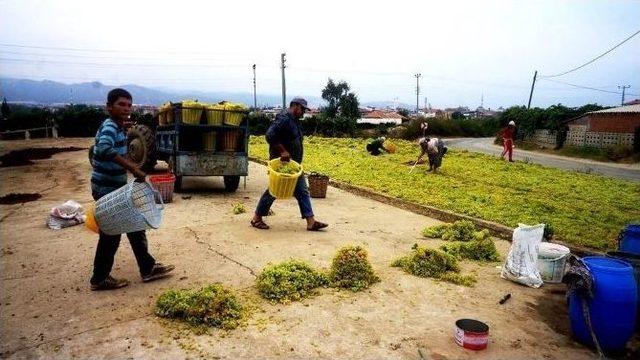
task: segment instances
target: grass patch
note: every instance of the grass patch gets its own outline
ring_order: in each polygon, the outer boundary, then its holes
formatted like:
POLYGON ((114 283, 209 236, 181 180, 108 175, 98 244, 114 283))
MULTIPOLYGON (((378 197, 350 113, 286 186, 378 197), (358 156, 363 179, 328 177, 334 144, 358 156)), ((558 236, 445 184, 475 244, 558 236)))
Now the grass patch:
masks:
POLYGON ((235 205, 234 205, 233 209, 233 213, 236 215, 238 215, 246 212, 246 210, 244 205, 245 204, 239 203, 235 205))
POLYGON ((216 283, 205 287, 196 291, 184 289, 178 290, 169 290, 160 295, 156 302, 155 314, 161 317, 182 320, 194 326, 205 326, 226 329, 234 329, 239 326, 244 317, 244 308, 233 292, 216 283))
POLYGON ((500 261, 500 256, 494 243, 489 234, 488 230, 484 230, 475 233, 473 240, 466 242, 457 241, 444 244, 440 247, 441 250, 459 259, 465 259, 490 262, 500 261))
POLYGON ((375 274, 369 261, 367 251, 363 248, 359 246, 347 246, 339 249, 333 260, 330 271, 328 276, 331 283, 331 286, 348 289, 355 292, 366 289, 372 284, 380 281, 380 278, 375 274))
MULTIPOLYGON (((407 161, 413 163, 419 152, 416 143, 399 140, 395 141, 398 149, 396 153, 372 157, 365 150, 366 140, 360 139, 307 137, 305 141, 305 153, 304 166, 306 171, 326 174, 334 179, 373 190, 391 196, 409 201, 476 217, 514 227, 521 223, 530 224, 545 223, 553 226, 556 237, 568 243, 598 249, 615 249, 617 245, 616 236, 624 225, 640 218, 640 184, 591 174, 584 174, 520 162, 509 163, 488 155, 453 149, 449 149, 437 174, 425 173, 426 165, 419 165, 410 175, 407 161)), ((268 147, 263 137, 252 137, 250 141, 251 156, 268 159, 268 147)))
POLYGON ((257 278, 257 288, 262 297, 273 302, 287 303, 293 301, 298 301, 315 293, 315 289, 328 283, 326 276, 309 265, 305 262, 295 259, 276 264, 271 264, 267 266, 257 278))
POLYGON ((466 286, 471 286, 476 282, 475 277, 468 275, 461 275, 459 266, 455 257, 440 250, 421 247, 416 244, 412 247, 412 253, 394 261, 391 266, 401 268, 408 273, 416 276, 433 278, 466 286))

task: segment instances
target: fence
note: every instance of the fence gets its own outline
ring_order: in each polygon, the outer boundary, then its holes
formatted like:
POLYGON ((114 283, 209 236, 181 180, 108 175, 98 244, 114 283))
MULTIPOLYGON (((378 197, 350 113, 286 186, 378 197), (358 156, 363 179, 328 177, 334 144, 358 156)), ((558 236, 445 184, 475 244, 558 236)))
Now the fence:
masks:
POLYGON ((550 130, 542 129, 537 129, 534 133, 531 139, 536 145, 544 147, 550 147, 552 148, 556 146, 556 133, 550 130))
POLYGON ((54 126, 52 127, 47 126, 45 127, 31 128, 27 129, 13 130, 2 132, 0 132, 0 139, 4 139, 8 140, 19 139, 23 138, 27 140, 31 139, 32 133, 36 133, 44 130, 44 137, 48 138, 50 133, 52 138, 58 138, 58 128, 54 126), (17 136, 21 134, 23 136, 17 136))
POLYGON ((592 132, 586 131, 586 126, 579 126, 575 125, 571 126, 567 136, 566 145, 577 146, 585 146, 601 148, 605 148, 619 145, 632 147, 634 140, 634 133, 620 133, 598 132, 592 132))

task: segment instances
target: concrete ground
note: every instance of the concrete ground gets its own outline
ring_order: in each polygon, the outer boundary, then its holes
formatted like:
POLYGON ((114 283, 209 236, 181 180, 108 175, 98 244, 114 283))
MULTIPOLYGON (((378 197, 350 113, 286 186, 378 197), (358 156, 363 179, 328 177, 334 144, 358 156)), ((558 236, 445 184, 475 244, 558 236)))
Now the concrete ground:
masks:
MULTIPOLYGON (((593 173, 627 180, 640 181, 640 163, 630 164, 607 163, 586 159, 574 158, 539 152, 523 150, 516 147, 513 154, 514 160, 527 161, 545 166, 568 170, 593 173)), ((500 156, 503 147, 493 144, 494 138, 453 138, 451 139, 445 139, 445 143, 449 146, 456 148, 464 149, 496 156, 500 156)))
MULTIPOLYGON (((223 193, 220 178, 185 179, 186 193, 178 195, 165 208, 162 228, 148 232, 151 253, 160 261, 177 265, 173 277, 146 284, 141 282, 130 246, 123 240, 112 275, 132 280, 130 287, 111 292, 90 292, 88 283, 98 236, 81 226, 54 231, 44 225, 50 208, 72 198, 84 204, 92 203, 89 192, 90 169, 85 151, 61 153, 30 166, 0 168, 0 195, 35 192, 44 195, 39 201, 13 205, 1 205, 0 308, 1 357, 11 359, 37 358, 56 359, 178 359, 183 358, 238 359, 266 358, 281 359, 418 359, 418 348, 424 348, 429 359, 582 359, 595 357, 591 351, 571 340, 563 285, 530 289, 499 278, 498 264, 463 263, 464 272, 477 274, 478 284, 471 288, 415 277, 389 266, 394 259, 409 252, 414 243, 437 247, 441 242, 421 238, 419 230, 438 221, 329 187, 326 199, 313 199, 314 209, 319 219, 331 225, 325 233, 306 232, 294 200, 277 201, 273 208, 275 215, 265 219, 273 228, 264 232, 248 226, 251 213, 266 184, 266 168, 252 163, 246 185, 233 194, 223 193), (256 276, 267 263, 299 257, 318 267, 327 268, 336 250, 347 243, 365 246, 382 281, 361 294, 323 288, 318 296, 287 305, 274 305, 260 299, 254 286, 256 276), (256 306, 246 326, 227 332, 213 328, 208 334, 197 334, 181 325, 153 316, 154 302, 160 293, 170 288, 196 288, 216 281, 237 290, 242 299, 256 306), (459 348, 453 341, 454 322, 461 318, 476 318, 490 325, 490 343, 487 350, 476 352, 459 348), (235 203, 244 203, 249 213, 233 216, 232 209, 235 203), (505 305, 497 303, 507 292, 513 296, 505 305)), ((90 138, 0 143, 0 152, 27 146, 89 146, 90 138)), ((507 253, 509 242, 495 240, 503 255, 507 253)))

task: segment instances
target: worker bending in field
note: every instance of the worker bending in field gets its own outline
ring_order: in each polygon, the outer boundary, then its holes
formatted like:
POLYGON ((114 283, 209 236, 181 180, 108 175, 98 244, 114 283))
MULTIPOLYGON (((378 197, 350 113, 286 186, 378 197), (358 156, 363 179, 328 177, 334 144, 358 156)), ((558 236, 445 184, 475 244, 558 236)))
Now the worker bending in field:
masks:
POLYGON ((418 159, 418 161, 426 154, 428 157, 429 164, 429 168, 427 171, 437 172, 437 170, 442 164, 442 159, 448 150, 444 143, 441 139, 433 138, 421 137, 418 142, 421 148, 421 153, 418 159))
POLYGON ((390 151, 384 147, 384 143, 386 140, 385 136, 376 138, 370 143, 366 145, 366 150, 372 155, 376 156, 380 155, 383 151, 389 153, 390 151))

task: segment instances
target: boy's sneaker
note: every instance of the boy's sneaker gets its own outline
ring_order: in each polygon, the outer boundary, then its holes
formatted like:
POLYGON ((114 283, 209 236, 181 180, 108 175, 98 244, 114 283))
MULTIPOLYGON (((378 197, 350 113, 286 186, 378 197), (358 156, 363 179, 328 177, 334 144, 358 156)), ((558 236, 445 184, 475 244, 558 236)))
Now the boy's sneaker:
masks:
POLYGON ((153 267, 149 274, 142 276, 142 282, 148 282, 162 278, 168 276, 168 273, 174 270, 175 266, 171 265, 164 265, 160 263, 156 263, 153 267))
POLYGON ((108 290, 112 290, 124 287, 129 285, 129 281, 125 279, 117 279, 109 275, 106 279, 97 284, 91 284, 91 290, 93 291, 108 290))

